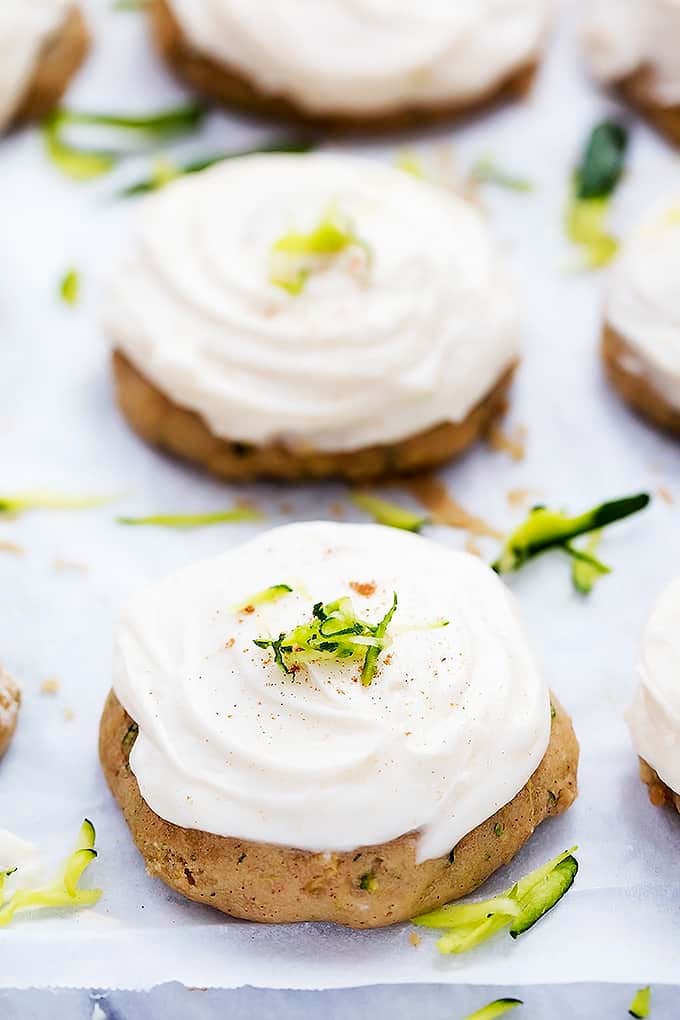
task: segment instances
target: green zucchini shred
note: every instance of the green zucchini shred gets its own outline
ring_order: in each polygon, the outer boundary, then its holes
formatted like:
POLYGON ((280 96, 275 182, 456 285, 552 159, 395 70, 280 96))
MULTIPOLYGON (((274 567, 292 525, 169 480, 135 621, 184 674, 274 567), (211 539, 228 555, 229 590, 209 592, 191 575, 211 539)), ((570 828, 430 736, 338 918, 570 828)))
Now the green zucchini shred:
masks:
POLYGON ((393 604, 379 623, 371 624, 361 620, 356 616, 351 599, 347 595, 327 604, 317 603, 313 607, 311 620, 276 638, 260 638, 253 641, 257 647, 273 651, 275 662, 285 674, 292 675, 304 664, 323 661, 348 662, 363 661, 361 679, 362 686, 370 686, 376 674, 379 655, 391 644, 387 631, 398 605, 397 593, 393 593, 393 604))
POLYGON ((2 893, 5 878, 15 870, 5 872, 0 883, 0 928, 9 925, 18 913, 28 910, 47 908, 68 908, 75 909, 96 904, 102 896, 102 889, 80 889, 79 883, 85 871, 98 855, 95 846, 96 833, 93 824, 85 818, 79 834, 77 848, 63 863, 51 885, 34 888, 19 888, 8 900, 3 900, 2 893))
POLYGON ((595 127, 591 133, 580 164, 575 173, 565 219, 567 237, 584 251, 583 269, 596 269, 606 265, 618 252, 619 242, 606 231, 606 221, 611 199, 623 172, 628 140, 628 132, 622 125, 611 121, 605 121, 595 127))
POLYGON ((360 491, 351 493, 352 502, 360 509, 372 516, 376 523, 390 527, 415 533, 419 533, 425 525, 430 524, 430 519, 393 503, 360 491))
POLYGON ((281 583, 269 587, 256 593, 241 603, 236 607, 236 612, 243 612, 253 607, 275 602, 293 592, 293 588, 286 584, 281 583))
POLYGON ((465 1020, 495 1020, 511 1010, 523 1004, 523 1001, 515 998, 502 998, 489 1003, 485 1006, 466 1017, 465 1020))
POLYGON ((72 306, 77 304, 79 298, 80 286, 80 278, 78 272, 74 269, 70 269, 65 274, 60 282, 59 293, 61 300, 65 303, 72 306))
POLYGON ((443 934, 436 943, 441 954, 464 954, 503 930, 508 928, 513 939, 528 930, 558 903, 572 885, 579 866, 573 856, 576 847, 572 847, 519 880, 515 885, 499 895, 488 900, 461 904, 453 903, 412 919, 412 923, 421 927, 443 930, 443 934))
POLYGON ((645 1020, 649 1017, 651 1008, 651 987, 647 986, 638 990, 635 994, 628 1010, 629 1015, 639 1020, 645 1020))
POLYGON ((219 511, 202 514, 165 514, 142 517, 117 517, 117 523, 129 526, 145 526, 162 527, 174 529, 191 529, 218 524, 244 522, 261 520, 263 516, 259 511, 244 507, 238 507, 223 511, 219 511))
POLYGON ((573 558, 586 559, 593 566, 596 562, 602 573, 608 569, 591 555, 582 553, 570 546, 571 540, 583 534, 589 534, 641 511, 650 504, 650 496, 644 493, 605 503, 574 517, 540 506, 533 508, 528 517, 508 538, 499 558, 493 565, 493 569, 500 574, 516 571, 534 557, 550 549, 561 549, 573 558))
POLYGON ((98 507, 111 501, 111 497, 64 496, 37 492, 5 497, 0 497, 0 517, 5 515, 14 517, 28 511, 40 509, 69 510, 78 510, 98 507))
POLYGON ((533 183, 528 179, 511 173, 500 166, 490 157, 482 157, 474 163, 469 174, 474 183, 490 184, 520 193, 528 193, 534 189, 533 183))
POLYGON ((270 283, 292 295, 299 295, 304 289, 310 275, 327 264, 328 260, 338 256, 351 247, 360 247, 366 252, 370 260, 370 247, 356 233, 352 220, 342 212, 335 203, 331 203, 312 230, 306 233, 292 230, 275 241, 270 250, 270 283))
POLYGON ((572 583, 575 590, 584 595, 590 594, 596 582, 604 576, 611 573, 611 568, 598 559, 596 554, 602 535, 600 530, 592 533, 589 539, 583 547, 577 550, 570 542, 567 546, 567 550, 572 559, 572 583))

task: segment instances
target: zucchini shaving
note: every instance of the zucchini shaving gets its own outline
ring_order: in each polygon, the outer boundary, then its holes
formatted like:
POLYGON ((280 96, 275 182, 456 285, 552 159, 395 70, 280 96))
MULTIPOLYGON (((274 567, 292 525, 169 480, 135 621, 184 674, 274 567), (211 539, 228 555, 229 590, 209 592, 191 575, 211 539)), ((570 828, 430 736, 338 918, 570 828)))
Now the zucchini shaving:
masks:
POLYGON ((413 512, 398 505, 363 492, 353 492, 351 496, 352 502, 359 508, 365 511, 372 516, 376 523, 411 532, 418 533, 430 522, 429 518, 413 512))
POLYGON ((20 495, 4 497, 0 496, 0 517, 5 515, 14 517, 24 512, 39 509, 76 510, 94 508, 110 502, 110 497, 97 497, 63 496, 44 493, 28 493, 20 495))
POLYGON ((330 204, 315 227, 307 233, 291 231, 273 243, 270 254, 270 283, 294 296, 299 295, 304 289, 311 273, 323 269, 335 258, 353 246, 364 250, 370 265, 370 250, 367 244, 356 234, 352 220, 340 211, 335 204, 330 204))
POLYGON ((152 526, 176 529, 190 529, 224 523, 232 523, 261 520, 263 516, 259 511, 245 507, 201 514, 175 515, 155 515, 143 517, 118 517, 116 522, 129 526, 152 526))
POLYGON ((608 120, 594 127, 586 147, 582 161, 575 174, 565 222, 566 232, 570 240, 583 249, 584 256, 583 269, 594 269, 605 266, 618 252, 619 242, 606 231, 606 222, 610 201, 623 172, 629 134, 622 125, 608 120))
POLYGON ((602 536, 600 531, 595 531, 591 536, 583 548, 579 549, 570 544, 568 548, 568 552, 572 558, 572 581, 575 591, 585 595, 590 594, 595 584, 601 577, 611 573, 611 568, 598 559, 596 555, 602 536))
POLYGON ((260 605, 276 602, 283 597, 293 592, 293 588, 286 584, 278 584, 269 587, 251 596, 236 608, 236 612, 250 612, 256 607, 260 605))
POLYGON ((79 275, 76 270, 72 269, 65 274, 60 283, 59 292, 61 298, 64 303, 72 306, 78 303, 80 285, 80 280, 79 275))
MULTIPOLYGON (((198 173, 224 161, 259 154, 282 153, 306 153, 314 148, 314 144, 309 141, 292 139, 279 139, 267 144, 252 148, 225 153, 220 153, 205 157, 194 159, 182 164, 172 164, 173 178, 198 173)), ((129 198, 155 191, 167 184, 168 180, 159 175, 157 166, 150 176, 132 184, 121 190, 117 195, 121 198, 129 198)))
POLYGON ((515 998, 501 998, 490 1003, 466 1017, 465 1020, 493 1020, 504 1015, 509 1011, 523 1004, 523 1001, 515 998))
POLYGON ((60 108, 51 114, 43 121, 42 130, 46 151, 53 164, 67 176, 80 181, 94 179, 110 172, 116 165, 126 150, 114 151, 82 148, 71 145, 66 139, 66 131, 71 126, 94 127, 131 133, 143 141, 152 143, 165 141, 198 128, 205 114, 204 108, 196 104, 191 104, 144 116, 89 113, 60 108))
POLYGON ((394 167, 420 180, 427 180, 427 175, 425 171, 421 160, 415 153, 410 150, 404 150, 395 156, 394 167))
POLYGON ((505 170, 487 156, 478 160, 473 166, 470 172, 470 177, 474 182, 482 184, 492 184, 508 190, 527 193, 534 189, 533 183, 527 179, 513 174, 505 170))
POLYGON ((602 573, 609 570, 590 553, 577 550, 570 544, 573 538, 596 531, 645 509, 650 504, 650 496, 644 493, 602 504, 578 516, 570 517, 563 513, 550 510, 543 506, 534 507, 525 521, 508 538, 500 556, 492 568, 499 574, 517 571, 532 558, 550 549, 561 549, 573 558, 587 562, 602 573))
POLYGON ((445 930, 436 945, 442 954, 460 954, 475 948, 503 929, 507 929, 514 939, 529 929, 558 903, 572 885, 578 869, 577 860, 572 856, 577 847, 572 848, 525 876, 503 893, 486 901, 448 905, 413 919, 413 923, 422 927, 445 930))
POLYGON ((398 600, 394 592, 392 605, 381 621, 374 625, 361 620, 356 616, 351 599, 347 595, 327 604, 315 603, 312 612, 312 620, 299 626, 275 639, 263 638, 254 640, 255 646, 273 652, 275 662, 286 675, 293 675, 304 665, 323 661, 344 662, 362 661, 361 682, 363 686, 370 686, 376 674, 379 656, 391 643, 387 630, 397 608, 398 600))
MULTIPOLYGON (((47 908, 76 908, 93 905, 98 902, 102 894, 102 889, 79 889, 79 883, 85 871, 97 856, 95 845, 95 828, 87 818, 81 828, 78 840, 78 847, 66 860, 61 867, 54 881, 49 885, 32 889, 18 889, 0 908, 0 927, 10 924, 16 914, 27 910, 47 908)), ((0 893, 1 898, 3 881, 12 871, 4 873, 0 893)))
POLYGON ((648 986, 638 990, 634 996, 628 1011, 629 1015, 639 1020, 644 1020, 649 1016, 651 1008, 651 988, 648 986))

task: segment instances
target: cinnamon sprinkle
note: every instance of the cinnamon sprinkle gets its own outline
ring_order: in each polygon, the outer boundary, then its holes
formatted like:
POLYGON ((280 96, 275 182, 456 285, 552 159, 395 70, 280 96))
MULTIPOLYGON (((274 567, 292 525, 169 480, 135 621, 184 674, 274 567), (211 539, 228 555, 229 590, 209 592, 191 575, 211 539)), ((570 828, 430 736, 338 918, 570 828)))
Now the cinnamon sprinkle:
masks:
POLYGON ((367 582, 361 582, 351 581, 349 583, 349 587, 358 594, 365 597, 370 597, 375 593, 377 586, 375 581, 367 582))

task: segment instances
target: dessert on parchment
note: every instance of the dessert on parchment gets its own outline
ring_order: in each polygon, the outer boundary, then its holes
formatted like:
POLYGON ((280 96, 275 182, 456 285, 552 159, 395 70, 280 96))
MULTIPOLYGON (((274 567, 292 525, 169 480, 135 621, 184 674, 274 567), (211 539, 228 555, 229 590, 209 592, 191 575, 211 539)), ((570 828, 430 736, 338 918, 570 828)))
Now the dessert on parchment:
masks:
POLYGON ((522 628, 511 592, 480 559, 388 527, 317 522, 280 527, 142 591, 129 605, 118 630, 113 686, 101 721, 100 752, 104 771, 149 871, 186 896, 236 916, 263 922, 327 920, 358 928, 379 927, 410 918, 469 893, 514 856, 541 822, 568 809, 575 797, 578 747, 569 716, 549 693, 522 628))

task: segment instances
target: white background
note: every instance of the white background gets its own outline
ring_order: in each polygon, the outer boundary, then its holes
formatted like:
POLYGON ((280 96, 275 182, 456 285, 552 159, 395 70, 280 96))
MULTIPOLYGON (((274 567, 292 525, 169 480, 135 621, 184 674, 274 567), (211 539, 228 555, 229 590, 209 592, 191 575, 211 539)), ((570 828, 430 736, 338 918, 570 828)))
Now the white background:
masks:
MULTIPOLYGON (((355 934, 329 926, 266 927, 237 922, 186 902, 148 878, 100 774, 96 751, 98 716, 110 682, 111 646, 116 613, 138 584, 239 541, 257 529, 295 518, 324 518, 345 494, 341 486, 226 488, 145 448, 127 429, 112 401, 106 344, 97 323, 98 287, 139 206, 110 200, 119 186, 149 172, 148 156, 128 163, 114 175, 92 184, 66 182, 46 160, 37 131, 24 131, 0 144, 0 494, 36 488, 120 495, 117 505, 83 513, 39 513, 0 523, 0 540, 21 543, 25 557, 0 553, 0 657, 24 684, 25 700, 15 745, 0 768, 0 824, 34 841, 56 859, 68 849, 84 814, 96 821, 100 857, 90 872, 106 892, 99 906, 77 915, 23 919, 0 934, 0 986, 71 985, 141 987, 172 979, 192 985, 318 987, 401 981, 515 983, 570 981, 676 982, 680 971, 679 818, 649 806, 621 714, 633 691, 636 647, 643 621, 661 585, 677 573, 680 509, 657 498, 650 512, 610 530, 601 553, 616 569, 586 601, 571 593, 568 565, 557 555, 546 556, 512 580, 551 685, 571 712, 582 744, 581 796, 567 816, 543 826, 515 862, 484 889, 490 892, 575 842, 581 869, 572 892, 538 928, 516 943, 505 937, 462 959, 441 959, 429 935, 417 950, 408 943, 408 926, 355 934), (191 533, 127 529, 114 522, 115 513, 197 512, 226 507, 239 495, 254 496, 269 515, 266 524, 218 527, 191 533), (75 310, 57 300, 58 281, 71 265, 81 272, 84 296, 75 310), (58 696, 40 694, 40 684, 53 675, 61 682, 58 696), (85 564, 86 570, 56 570, 58 558, 85 564)), ((566 29, 550 53, 530 101, 410 144, 423 148, 449 141, 462 169, 485 153, 537 183, 533 195, 484 191, 492 228, 508 251, 526 307, 525 361, 515 386, 510 421, 528 427, 527 457, 520 465, 481 446, 445 473, 452 492, 470 510, 505 528, 523 515, 506 503, 508 489, 531 488, 536 499, 577 511, 606 498, 665 486, 680 501, 680 463, 677 446, 637 421, 608 390, 601 374, 596 346, 607 275, 568 273, 573 254, 563 240, 561 220, 569 176, 588 131, 611 105, 589 85, 566 29)), ((90 0, 96 39, 90 61, 68 97, 73 106, 87 110, 148 111, 172 104, 182 94, 149 50, 139 14, 111 13, 108 0, 90 0)), ((680 188, 678 159, 640 123, 635 123, 627 177, 617 196, 612 223, 623 234, 655 199, 680 188)), ((197 157, 282 134, 214 113, 202 133, 173 151, 197 157)), ((465 534, 437 527, 429 537, 461 548, 465 534)), ((373 149, 380 158, 392 158, 407 142, 373 149)))

